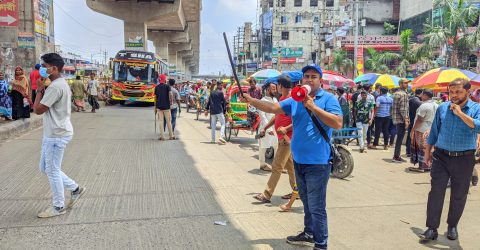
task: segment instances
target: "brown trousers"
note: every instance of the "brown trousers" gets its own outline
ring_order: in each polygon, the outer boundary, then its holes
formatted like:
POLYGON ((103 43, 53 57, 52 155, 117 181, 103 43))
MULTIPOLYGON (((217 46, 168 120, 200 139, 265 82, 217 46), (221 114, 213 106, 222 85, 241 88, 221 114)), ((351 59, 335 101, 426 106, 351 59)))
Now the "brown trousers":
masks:
POLYGON ((263 193, 266 198, 270 200, 272 196, 280 178, 282 174, 282 170, 284 169, 288 171, 290 185, 293 191, 296 184, 294 169, 293 161, 290 148, 290 143, 284 140, 286 139, 281 139, 278 143, 278 148, 276 153, 275 151, 275 156, 272 165, 272 170, 271 175, 267 183, 267 187, 263 193))

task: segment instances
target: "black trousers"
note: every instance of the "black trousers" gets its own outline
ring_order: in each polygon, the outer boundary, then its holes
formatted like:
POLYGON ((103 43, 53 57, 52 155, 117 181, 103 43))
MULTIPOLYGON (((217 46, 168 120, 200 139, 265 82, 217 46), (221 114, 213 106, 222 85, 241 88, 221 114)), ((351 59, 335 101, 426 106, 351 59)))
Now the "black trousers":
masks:
POLYGON ((413 128, 413 124, 410 120, 410 124, 407 131, 406 148, 406 152, 409 156, 412 152, 411 151, 411 139, 410 135, 413 128))
POLYGON ((401 123, 402 124, 396 124, 396 130, 397 136, 396 140, 394 153, 394 157, 400 157, 401 153, 401 148, 405 134, 406 130, 405 124, 401 123))
POLYGON ((472 173, 475 163, 475 158, 473 154, 464 156, 452 157, 436 149, 433 155, 433 162, 431 172, 431 190, 428 196, 426 227, 433 229, 437 229, 439 227, 448 180, 451 179, 451 194, 447 222, 449 226, 456 227, 463 212, 466 202, 472 173))
POLYGON ((389 136, 389 130, 388 132, 390 121, 390 117, 375 117, 375 138, 373 144, 373 146, 378 146, 379 141, 380 137, 380 133, 383 133, 384 139, 384 145, 386 146, 390 145, 388 144, 389 136))

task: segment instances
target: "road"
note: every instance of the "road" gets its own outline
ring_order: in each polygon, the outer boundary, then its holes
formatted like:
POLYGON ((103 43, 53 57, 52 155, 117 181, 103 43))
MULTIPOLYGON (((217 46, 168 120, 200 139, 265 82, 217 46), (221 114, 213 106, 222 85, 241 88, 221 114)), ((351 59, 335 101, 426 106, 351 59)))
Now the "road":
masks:
MULTIPOLYGON (((103 107, 98 113, 74 113, 72 119, 76 133, 65 154, 63 168, 68 175, 87 187, 87 192, 70 212, 62 216, 49 219, 38 219, 35 214, 51 205, 49 186, 46 177, 39 172, 38 167, 42 130, 38 129, 0 145, 0 249, 302 249, 285 244, 285 237, 302 231, 303 217, 301 202, 296 202, 293 213, 280 213, 277 206, 283 203, 279 196, 290 192, 286 174, 282 177, 271 204, 265 205, 256 204, 252 196, 263 190, 269 174, 258 170, 257 145, 252 135, 241 132, 238 138, 223 146, 210 144, 210 135, 205 118, 195 122, 194 115, 183 112, 177 123, 179 141, 158 141, 155 136, 152 107, 130 106, 103 107), (214 221, 228 221, 226 226, 214 225, 214 221)), ((459 226, 460 241, 446 241, 446 203, 438 243, 426 246, 419 244, 416 234, 424 229, 426 203, 429 186, 429 174, 415 174, 406 172, 407 164, 393 164, 388 162, 393 152, 378 151, 361 154, 352 146, 356 165, 353 176, 346 180, 330 179, 328 194, 328 208, 330 239, 330 249, 479 249, 480 227, 480 197, 478 187, 472 188, 463 217, 459 226)))

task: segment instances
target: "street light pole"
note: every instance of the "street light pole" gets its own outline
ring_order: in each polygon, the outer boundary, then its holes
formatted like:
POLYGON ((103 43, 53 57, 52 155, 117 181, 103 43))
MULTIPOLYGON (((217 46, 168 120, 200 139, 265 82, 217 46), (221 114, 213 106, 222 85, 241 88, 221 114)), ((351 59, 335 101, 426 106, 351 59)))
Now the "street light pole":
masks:
POLYGON ((352 77, 356 77, 358 73, 357 71, 358 55, 358 47, 359 29, 359 13, 358 0, 355 0, 354 4, 355 6, 355 29, 354 48, 354 76, 352 77))

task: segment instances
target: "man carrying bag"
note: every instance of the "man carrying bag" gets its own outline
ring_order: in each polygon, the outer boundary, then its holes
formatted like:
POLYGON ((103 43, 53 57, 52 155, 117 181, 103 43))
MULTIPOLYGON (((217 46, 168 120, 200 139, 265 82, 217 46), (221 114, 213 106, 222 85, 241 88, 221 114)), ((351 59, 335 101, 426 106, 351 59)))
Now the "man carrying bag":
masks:
POLYGON ((289 244, 314 246, 314 249, 327 249, 328 233, 326 206, 326 189, 331 170, 331 145, 329 139, 332 135, 333 129, 340 129, 343 123, 341 107, 337 99, 332 94, 325 92, 321 87, 322 69, 316 65, 310 65, 303 68, 303 84, 310 86, 311 90, 303 102, 296 102, 291 97, 277 104, 257 100, 244 93, 244 99, 253 106, 265 112, 279 114, 292 115, 293 133, 291 144, 291 150, 294 162, 296 179, 301 199, 304 205, 305 219, 304 218, 305 228, 299 235, 286 237, 289 244), (324 138, 323 133, 318 128, 322 128, 328 138, 324 138), (312 118, 317 119, 315 123, 312 118), (318 122, 319 127, 314 124, 318 122))

